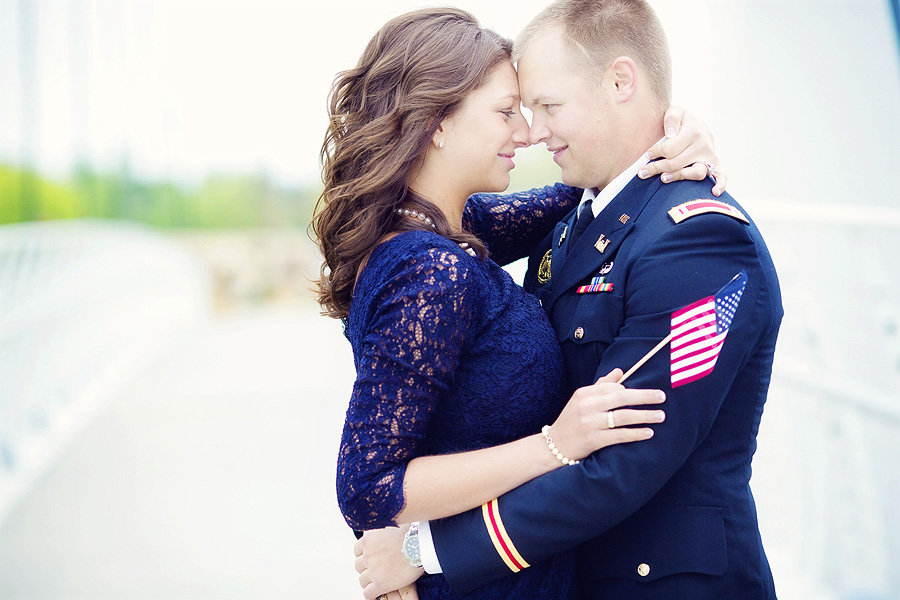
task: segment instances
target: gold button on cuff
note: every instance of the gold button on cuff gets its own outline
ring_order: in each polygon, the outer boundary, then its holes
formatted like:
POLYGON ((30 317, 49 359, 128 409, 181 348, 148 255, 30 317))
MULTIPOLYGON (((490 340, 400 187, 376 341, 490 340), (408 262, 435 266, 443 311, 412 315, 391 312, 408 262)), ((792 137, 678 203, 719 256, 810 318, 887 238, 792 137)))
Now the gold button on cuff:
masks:
POLYGON ((575 329, 574 333, 574 337, 577 339, 582 339, 584 335, 584 329, 581 327, 579 327, 575 329))
POLYGON ((650 571, 650 567, 649 565, 645 563, 641 563, 637 568, 637 572, 641 577, 645 577, 649 575, 650 571))

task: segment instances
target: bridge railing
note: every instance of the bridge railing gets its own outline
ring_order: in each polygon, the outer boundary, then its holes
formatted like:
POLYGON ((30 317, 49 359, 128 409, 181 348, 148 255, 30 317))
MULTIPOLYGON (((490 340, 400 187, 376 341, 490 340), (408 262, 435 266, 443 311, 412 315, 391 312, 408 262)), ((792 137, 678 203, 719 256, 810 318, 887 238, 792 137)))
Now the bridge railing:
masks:
POLYGON ((196 260, 175 243, 141 226, 94 220, 77 220, 0 226, 0 521, 30 484, 85 421, 178 334, 205 319, 208 302, 206 274, 196 260))
POLYGON ((764 544, 770 557, 780 597, 849 600, 883 600, 900 598, 900 515, 896 510, 900 496, 900 280, 896 257, 900 251, 900 210, 889 208, 801 204, 781 201, 744 203, 760 224, 779 270, 785 310, 770 394, 761 427, 752 483, 757 501, 764 544))

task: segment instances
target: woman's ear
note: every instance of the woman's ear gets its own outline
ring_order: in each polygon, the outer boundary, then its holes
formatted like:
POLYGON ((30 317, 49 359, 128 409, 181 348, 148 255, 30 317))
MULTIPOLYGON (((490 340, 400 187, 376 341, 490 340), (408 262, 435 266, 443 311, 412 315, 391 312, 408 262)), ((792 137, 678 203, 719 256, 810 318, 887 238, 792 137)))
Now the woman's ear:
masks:
POLYGON ((611 63, 608 74, 614 87, 614 92, 616 100, 620 102, 626 102, 630 100, 636 91, 637 79, 637 68, 634 60, 626 56, 620 56, 611 63))
POLYGON ((437 149, 443 149, 445 145, 444 139, 445 135, 444 122, 442 121, 438 126, 435 132, 432 137, 432 142, 433 146, 437 149))

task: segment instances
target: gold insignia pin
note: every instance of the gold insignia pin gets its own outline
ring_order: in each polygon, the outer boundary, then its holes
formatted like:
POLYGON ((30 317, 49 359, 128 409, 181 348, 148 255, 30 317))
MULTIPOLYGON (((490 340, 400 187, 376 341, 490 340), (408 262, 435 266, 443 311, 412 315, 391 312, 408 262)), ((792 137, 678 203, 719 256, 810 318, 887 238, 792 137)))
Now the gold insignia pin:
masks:
POLYGON ((606 249, 610 242, 610 240, 606 238, 602 233, 597 241, 594 245, 599 252, 604 253, 606 249))
POLYGON ((551 256, 552 250, 548 250, 543 256, 538 268, 537 278, 539 283, 543 285, 549 282, 551 278, 551 256))
POLYGON ((628 214, 622 214, 618 219, 622 224, 626 224, 630 217, 628 214))
POLYGON ((564 228, 563 232, 562 232, 558 242, 558 247, 562 247, 561 246, 566 237, 567 233, 568 226, 567 224, 564 228))

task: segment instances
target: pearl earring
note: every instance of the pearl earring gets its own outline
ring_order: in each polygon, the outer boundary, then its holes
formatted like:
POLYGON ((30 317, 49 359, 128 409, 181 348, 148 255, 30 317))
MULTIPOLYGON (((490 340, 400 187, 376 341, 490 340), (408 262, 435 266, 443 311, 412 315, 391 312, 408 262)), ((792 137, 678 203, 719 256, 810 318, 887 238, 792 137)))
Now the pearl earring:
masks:
POLYGON ((444 141, 442 140, 440 140, 438 146, 441 149, 445 148, 444 147, 444 141))

